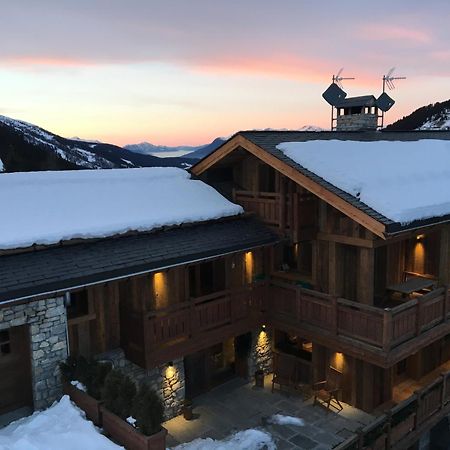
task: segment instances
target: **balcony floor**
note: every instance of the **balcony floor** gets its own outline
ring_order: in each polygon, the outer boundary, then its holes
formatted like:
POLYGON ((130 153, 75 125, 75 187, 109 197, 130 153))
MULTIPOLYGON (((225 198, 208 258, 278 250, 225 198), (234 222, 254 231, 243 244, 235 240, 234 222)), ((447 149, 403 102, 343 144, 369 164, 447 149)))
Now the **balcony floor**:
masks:
POLYGON ((418 380, 413 379, 409 378, 399 383, 393 387, 393 401, 397 404, 414 394, 414 392, 428 385, 434 381, 442 373, 450 371, 450 360, 418 380))
POLYGON ((299 394, 276 391, 271 394, 271 374, 265 378, 265 389, 254 388, 252 384, 240 378, 236 378, 193 400, 195 420, 186 421, 181 415, 164 423, 169 432, 167 444, 170 447, 199 438, 223 439, 237 431, 252 428, 258 428, 270 432, 279 450, 302 449, 330 449, 354 434, 357 429, 373 420, 373 416, 343 403, 344 410, 338 413, 331 411, 327 414, 326 409, 320 406, 313 406, 312 399, 304 401, 299 394), (280 414, 298 417, 304 420, 304 426, 264 424, 266 419, 275 414, 280 414))

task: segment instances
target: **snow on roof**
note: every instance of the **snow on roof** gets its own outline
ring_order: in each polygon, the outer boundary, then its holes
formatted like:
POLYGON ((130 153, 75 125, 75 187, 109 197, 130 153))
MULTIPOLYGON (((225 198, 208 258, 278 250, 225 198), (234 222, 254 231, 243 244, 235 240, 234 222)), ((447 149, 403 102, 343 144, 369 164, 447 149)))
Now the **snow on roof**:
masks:
POLYGON ((221 218, 242 213, 242 208, 230 202, 211 187, 200 181, 190 179, 189 173, 181 169, 173 168, 142 168, 138 169, 117 169, 15 173, 0 174, 0 204, 3 212, 0 224, 0 249, 8 249, 26 247, 36 244, 51 244, 75 238, 100 238, 124 233, 128 231, 149 231, 156 228, 221 218))
POLYGON ((330 140, 318 140, 303 142, 283 142, 276 147, 294 161, 342 190, 352 195, 376 211, 395 222, 406 224, 416 220, 442 216, 450 213, 450 141, 431 139, 425 139, 416 141, 376 141, 370 142, 330 140))

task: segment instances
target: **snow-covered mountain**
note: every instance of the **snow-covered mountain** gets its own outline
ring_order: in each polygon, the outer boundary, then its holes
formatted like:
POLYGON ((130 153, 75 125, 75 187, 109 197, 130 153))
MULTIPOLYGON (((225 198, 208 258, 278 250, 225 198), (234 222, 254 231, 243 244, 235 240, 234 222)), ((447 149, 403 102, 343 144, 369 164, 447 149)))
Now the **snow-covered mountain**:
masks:
POLYGON ((137 154, 121 147, 105 143, 64 138, 35 125, 29 123, 4 116, 0 116, 0 157, 5 171, 55 170, 85 168, 93 169, 164 166, 187 167, 192 164, 191 160, 180 158, 158 158, 154 156, 137 154))
POLYGON ((409 115, 404 117, 401 119, 386 127, 386 130, 393 131, 430 130, 450 130, 450 100, 439 102, 422 107, 416 110, 409 115))
POLYGON ((148 142, 141 142, 143 143, 125 145, 124 148, 137 153, 164 157, 169 156, 180 156, 191 159, 199 159, 206 156, 220 146, 227 139, 220 137, 213 140, 211 143, 198 146, 171 146, 155 145, 148 142))

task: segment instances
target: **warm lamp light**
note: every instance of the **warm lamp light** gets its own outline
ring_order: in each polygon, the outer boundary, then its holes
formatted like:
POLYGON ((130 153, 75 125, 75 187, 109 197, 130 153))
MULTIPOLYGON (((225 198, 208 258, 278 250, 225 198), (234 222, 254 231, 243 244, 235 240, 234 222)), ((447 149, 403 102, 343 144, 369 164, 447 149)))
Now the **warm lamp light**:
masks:
POLYGON ((421 241, 425 236, 424 234, 420 234, 416 236, 416 240, 419 241, 421 241))

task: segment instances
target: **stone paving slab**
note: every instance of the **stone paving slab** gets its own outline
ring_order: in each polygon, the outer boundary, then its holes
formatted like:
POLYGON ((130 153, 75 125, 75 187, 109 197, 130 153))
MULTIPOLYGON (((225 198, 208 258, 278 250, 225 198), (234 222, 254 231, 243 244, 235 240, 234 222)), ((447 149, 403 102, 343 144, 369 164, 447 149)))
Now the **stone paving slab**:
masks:
POLYGON ((241 379, 235 379, 195 399, 194 404, 195 420, 186 421, 181 415, 163 424, 169 431, 167 445, 170 447, 202 437, 204 438, 223 439, 237 431, 252 428, 259 428, 271 434, 279 450, 289 450, 310 449, 319 450, 330 449, 354 434, 356 430, 373 419, 370 415, 344 404, 344 411, 337 413, 332 411, 328 412, 322 406, 313 406, 311 399, 304 401, 300 394, 276 391, 271 394, 271 375, 265 379, 265 388, 259 389, 241 379), (301 418, 305 421, 305 426, 271 424, 269 418, 275 414, 279 414, 301 418))

